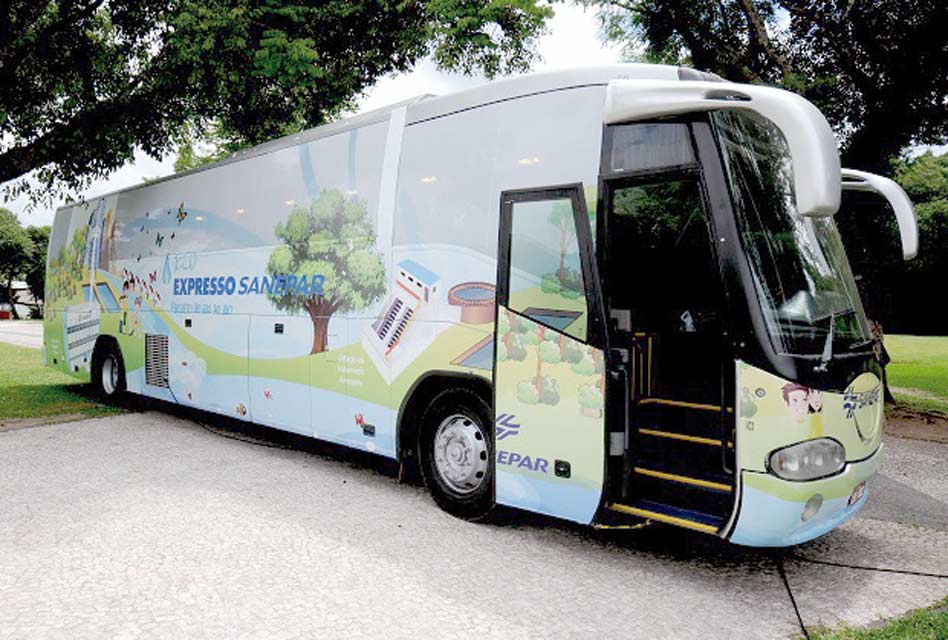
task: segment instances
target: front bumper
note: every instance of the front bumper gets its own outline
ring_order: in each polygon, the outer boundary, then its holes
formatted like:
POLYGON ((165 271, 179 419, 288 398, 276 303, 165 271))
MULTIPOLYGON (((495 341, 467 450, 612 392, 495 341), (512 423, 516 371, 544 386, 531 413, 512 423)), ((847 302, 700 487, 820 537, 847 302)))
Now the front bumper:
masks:
POLYGON ((848 464, 840 474, 827 478, 804 482, 787 481, 767 473, 743 471, 741 475, 740 501, 737 519, 727 538, 735 544, 760 547, 781 547, 799 544, 820 536, 835 528, 856 514, 863 506, 868 496, 871 479, 879 469, 882 445, 866 459, 848 464), (859 485, 865 481, 864 492, 853 495, 859 485), (821 506, 812 514, 812 506, 821 499, 821 506))

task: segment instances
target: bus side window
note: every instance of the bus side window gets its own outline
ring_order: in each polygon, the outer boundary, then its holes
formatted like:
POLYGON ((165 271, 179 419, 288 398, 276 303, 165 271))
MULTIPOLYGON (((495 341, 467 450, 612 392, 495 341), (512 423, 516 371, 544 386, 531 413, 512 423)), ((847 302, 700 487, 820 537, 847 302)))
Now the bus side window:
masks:
POLYGON ((585 290, 572 201, 568 198, 556 198, 547 200, 522 201, 513 203, 510 248, 509 306, 513 311, 585 342, 587 325, 585 290))

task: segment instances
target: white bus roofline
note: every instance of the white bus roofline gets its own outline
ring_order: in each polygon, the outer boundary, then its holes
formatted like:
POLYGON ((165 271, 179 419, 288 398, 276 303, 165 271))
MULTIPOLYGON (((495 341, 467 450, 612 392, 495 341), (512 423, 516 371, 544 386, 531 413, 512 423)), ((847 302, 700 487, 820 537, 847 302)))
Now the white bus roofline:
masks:
POLYGON ((850 169, 841 169, 842 189, 855 191, 874 192, 885 198, 895 213, 899 229, 904 260, 911 260, 917 255, 919 242, 917 220, 912 202, 902 188, 893 180, 876 174, 850 169))
POLYGON ((798 212, 805 216, 821 217, 834 215, 839 208, 841 192, 841 174, 837 142, 830 126, 820 111, 807 100, 791 92, 769 87, 721 82, 645 80, 614 80, 607 87, 604 122, 611 124, 651 118, 725 109, 742 109, 755 112, 773 122, 783 133, 791 153, 795 196, 798 212))

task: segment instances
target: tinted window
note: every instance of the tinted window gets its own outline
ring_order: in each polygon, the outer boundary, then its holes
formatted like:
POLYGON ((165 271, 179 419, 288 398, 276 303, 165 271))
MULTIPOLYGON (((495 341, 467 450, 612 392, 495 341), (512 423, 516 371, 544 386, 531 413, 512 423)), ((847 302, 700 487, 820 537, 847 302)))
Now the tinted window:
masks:
POLYGON ((555 198, 546 200, 513 202, 510 258, 509 307, 516 312, 582 340, 586 340, 586 306, 585 291, 572 201, 568 198, 555 198))
POLYGON ((610 128, 606 138, 607 149, 605 156, 607 173, 627 172, 690 164, 694 162, 695 158, 687 125, 680 123, 642 123, 614 126, 610 128))

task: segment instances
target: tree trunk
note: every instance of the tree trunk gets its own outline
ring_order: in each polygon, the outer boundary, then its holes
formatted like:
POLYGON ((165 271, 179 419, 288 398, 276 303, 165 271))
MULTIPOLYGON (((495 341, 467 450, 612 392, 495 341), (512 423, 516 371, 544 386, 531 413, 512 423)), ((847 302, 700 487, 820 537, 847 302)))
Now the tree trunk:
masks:
POLYGON ((9 303, 11 312, 11 318, 15 320, 20 319, 16 309, 16 300, 13 293, 12 286, 12 281, 8 281, 6 284, 6 294, 7 302, 9 303))
POLYGON ((503 312, 507 314, 508 326, 508 331, 504 334, 503 339, 503 343, 508 354, 509 357, 509 354, 511 335, 513 331, 512 319, 509 311, 506 310, 503 312))
POLYGON ((877 339, 880 345, 880 358, 882 366, 882 374, 883 396, 884 403, 893 405, 897 404, 889 386, 887 371, 887 366, 891 359, 884 345, 884 331, 881 323, 870 320, 873 337, 877 339))
POLYGON ((561 226, 560 251, 560 264, 559 266, 558 277, 561 288, 564 284, 565 272, 565 261, 568 239, 567 217, 564 214, 561 226))
POLYGON ((323 317, 313 318, 314 330, 313 344, 312 347, 311 354, 321 353, 326 351, 328 334, 328 329, 329 317, 323 317))
POLYGON ((540 353, 540 347, 544 339, 545 333, 545 327, 540 326, 538 330, 539 340, 537 344, 537 363, 536 388, 538 396, 539 397, 542 391, 542 379, 541 375, 542 371, 542 359, 540 353))
POLYGON ((326 351, 328 338, 328 326, 330 318, 335 309, 335 305, 321 298, 319 301, 313 302, 308 301, 303 305, 310 317, 313 324, 314 331, 311 355, 324 352, 326 351))

